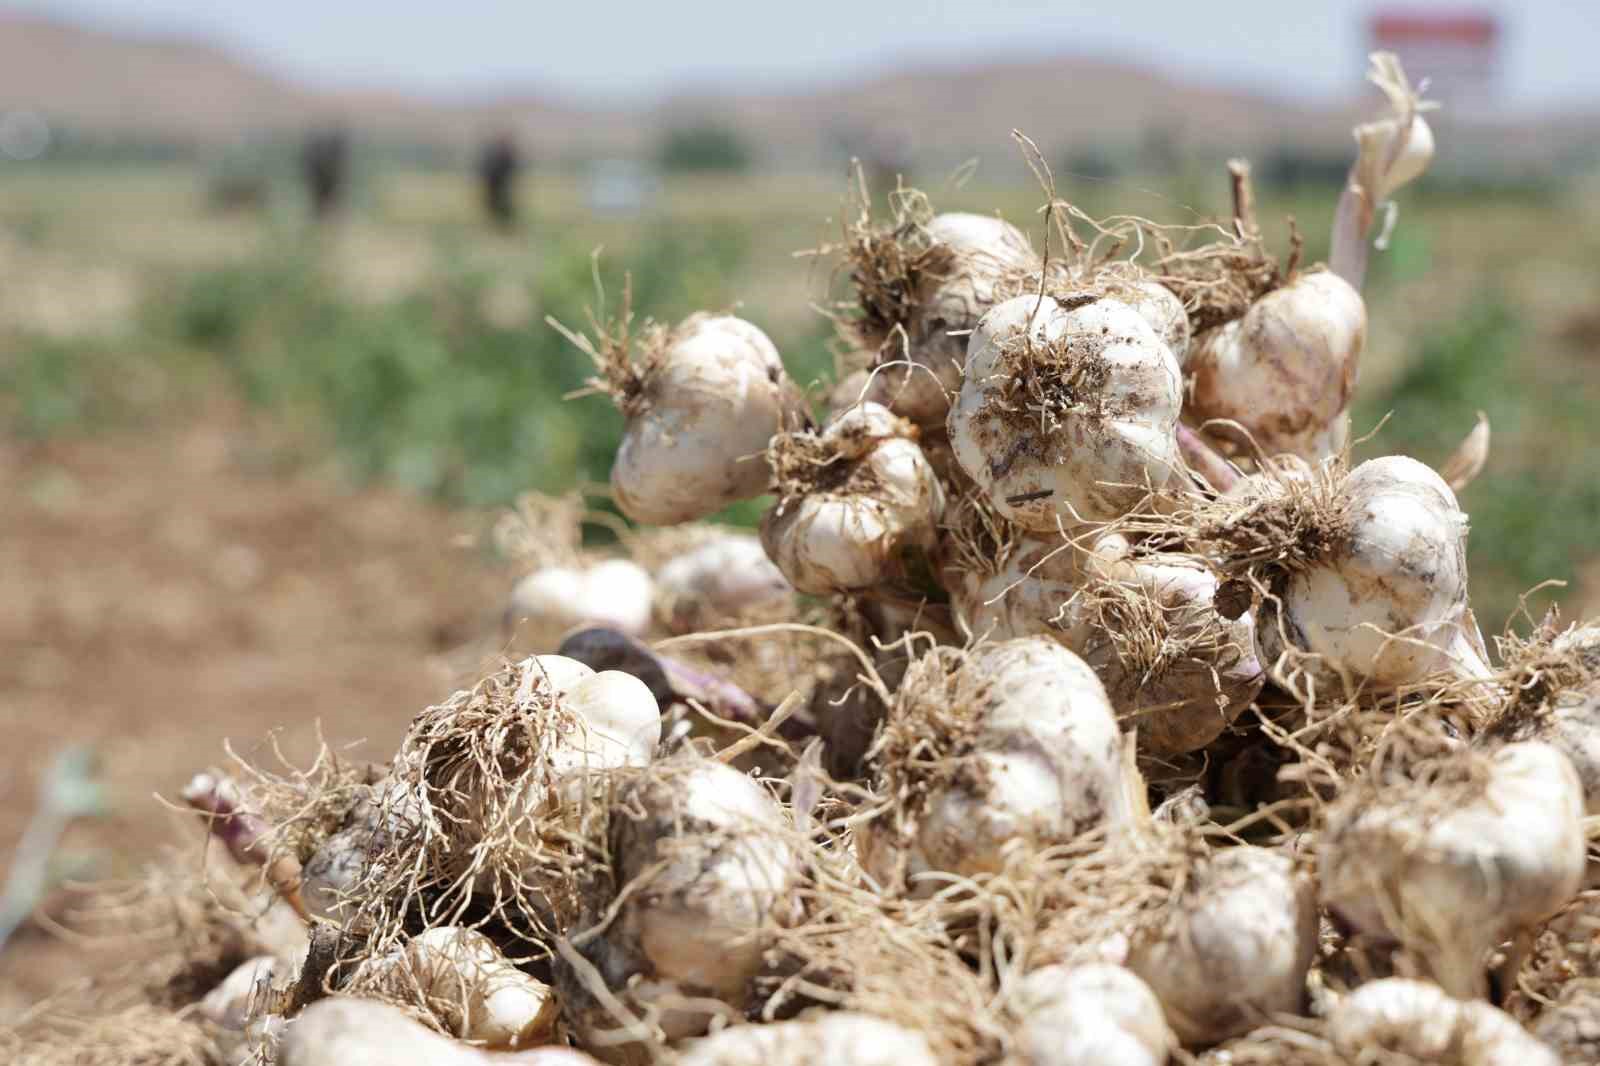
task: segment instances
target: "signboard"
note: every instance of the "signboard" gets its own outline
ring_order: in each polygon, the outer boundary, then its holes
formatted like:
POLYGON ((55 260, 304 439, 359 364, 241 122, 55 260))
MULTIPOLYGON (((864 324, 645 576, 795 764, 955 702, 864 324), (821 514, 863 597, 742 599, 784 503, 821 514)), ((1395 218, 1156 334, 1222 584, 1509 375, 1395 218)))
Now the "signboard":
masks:
POLYGON ((1368 18, 1368 51, 1396 52, 1413 83, 1426 78, 1429 84, 1428 96, 1454 108, 1481 106, 1492 102, 1498 81, 1502 27, 1496 16, 1480 10, 1400 9, 1378 9, 1368 18))

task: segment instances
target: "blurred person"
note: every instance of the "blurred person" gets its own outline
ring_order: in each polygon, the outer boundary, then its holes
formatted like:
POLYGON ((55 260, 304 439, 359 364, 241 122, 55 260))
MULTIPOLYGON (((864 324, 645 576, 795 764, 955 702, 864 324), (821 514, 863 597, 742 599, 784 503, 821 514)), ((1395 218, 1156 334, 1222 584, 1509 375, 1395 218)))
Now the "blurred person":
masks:
POLYGON ((492 223, 503 229, 509 229, 516 223, 517 213, 514 191, 516 177, 524 164, 512 136, 506 132, 490 137, 479 157, 478 170, 484 193, 484 203, 492 223))
POLYGON ((301 165, 309 196, 314 217, 319 220, 327 217, 342 205, 348 184, 349 135, 342 127, 329 127, 311 132, 305 140, 301 154, 301 165))

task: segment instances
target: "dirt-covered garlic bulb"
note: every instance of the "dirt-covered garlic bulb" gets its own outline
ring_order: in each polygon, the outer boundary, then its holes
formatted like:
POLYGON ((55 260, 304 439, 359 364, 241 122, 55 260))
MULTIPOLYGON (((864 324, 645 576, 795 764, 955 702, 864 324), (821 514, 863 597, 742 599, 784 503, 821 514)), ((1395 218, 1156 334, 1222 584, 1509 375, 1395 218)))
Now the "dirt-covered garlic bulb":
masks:
POLYGON ((967 335, 992 305, 1022 288, 1023 280, 1041 270, 1041 261, 1020 229, 996 217, 964 213, 939 214, 909 237, 921 247, 917 277, 905 321, 876 340, 877 354, 867 398, 921 425, 941 425, 960 386, 967 352, 967 335))
POLYGON ((626 337, 604 338, 604 351, 597 353, 589 342, 581 343, 595 358, 608 390, 628 421, 610 473, 613 495, 623 514, 640 523, 667 525, 704 518, 733 503, 764 493, 771 476, 763 456, 771 436, 803 420, 804 408, 800 393, 788 378, 776 348, 758 327, 734 316, 702 314, 689 317, 671 330, 656 329, 642 343, 643 353, 636 359, 631 356, 626 337))
POLYGON ((1182 394, 1181 377, 1175 355, 1138 312, 1119 300, 1091 295, 1078 299, 1023 296, 1001 303, 983 317, 970 339, 965 380, 946 423, 957 460, 1002 515, 1028 530, 1044 534, 1125 515, 1164 487, 1182 464, 1175 435, 1182 394))
POLYGON ((441 925, 421 932, 394 951, 367 959, 350 977, 346 988, 352 993, 409 1004, 428 1013, 442 1029, 460 1038, 490 1049, 512 1049, 546 1043, 553 1037, 560 1006, 552 988, 514 966, 484 934, 471 929, 441 925))
POLYGON ((1483 991, 1485 958, 1493 947, 1532 928, 1570 900, 1580 888, 1586 863, 1583 790, 1569 759, 1553 747, 1536 741, 1509 744, 1491 753, 1462 752, 1428 774, 1348 789, 1329 811, 1318 845, 1321 899, 1336 918, 1359 933, 1400 944, 1427 965, 1435 981, 1456 996, 1471 997, 1483 991))
POLYGON ((1149 987, 1129 970, 1108 963, 1075 966, 1051 965, 1028 973, 1011 996, 1010 1009, 1017 1019, 1016 1046, 1009 1061, 1018 1066, 1163 1066, 1176 1049, 1177 1039, 1164 1018, 1161 1004, 1149 987))
POLYGON ((1344 413, 1354 388, 1367 328, 1366 309, 1359 291, 1331 271, 1306 272, 1254 301, 1242 316, 1196 336, 1185 368, 1193 380, 1184 411, 1197 424, 1214 419, 1232 420, 1246 429, 1265 454, 1294 453, 1314 460, 1337 453, 1346 440, 1344 413))
POLYGON ((842 412, 818 433, 784 434, 772 442, 780 499, 762 520, 761 539, 770 558, 798 591, 825 594, 875 586, 894 574, 901 552, 932 546, 944 503, 943 488, 914 439, 915 428, 876 403, 866 403, 842 412))
POLYGON ((1327 1032, 1332 1048, 1349 1062, 1386 1062, 1385 1053, 1399 1053, 1413 1061, 1461 1066, 1560 1066, 1562 1059, 1548 1046, 1522 1028, 1511 1016, 1485 1002, 1457 1000, 1435 984, 1404 978, 1387 978, 1368 982, 1342 998, 1329 1014, 1327 1032))
POLYGON ((970 875, 1001 870, 1010 847, 1061 844, 1089 829, 1124 822, 1130 807, 1120 734, 1100 681, 1076 655, 1048 637, 1030 637, 980 647, 962 655, 938 648, 910 666, 869 758, 875 768, 875 789, 894 805, 886 814, 859 827, 856 840, 862 861, 873 877, 886 886, 908 883, 915 892, 937 892, 943 882, 931 873, 970 875))
POLYGON ((1194 864, 1185 894, 1164 926, 1131 937, 1125 966, 1144 981, 1160 1000, 1165 1017, 1184 1045, 1205 1045, 1244 1033, 1273 1012, 1301 1013, 1305 992, 1305 979, 1317 950, 1319 928, 1315 885, 1283 851, 1251 846, 1224 848, 1194 864))
POLYGON ((937 1066, 939 1061, 922 1035, 909 1029, 861 1012, 837 1011, 791 1021, 734 1026, 716 1034, 687 1043, 676 1060, 677 1066, 907 1066, 937 1066))
POLYGON ((1467 520, 1449 486, 1425 465, 1407 457, 1391 456, 1363 462, 1342 479, 1324 522, 1317 556, 1295 570, 1258 625, 1264 661, 1292 689, 1296 683, 1284 676, 1308 665, 1315 672, 1366 679, 1380 686, 1398 686, 1444 672, 1471 679, 1488 677, 1480 637, 1468 603, 1466 553, 1467 520), (1284 661, 1286 646, 1319 658, 1311 663, 1284 661))
MULTIPOLYGON (((621 787, 611 802, 610 853, 615 884, 621 893, 601 935, 583 949, 609 988, 671 1040, 705 1031, 716 1010, 707 1000, 738 1010, 746 1005, 767 944, 763 930, 784 918, 803 866, 786 813, 757 781, 720 762, 693 756, 663 762, 621 787)), ((618 1023, 602 1004, 591 1003, 575 1012, 585 1045, 598 1048, 618 1023)), ((634 1054, 624 1042, 615 1053, 625 1059, 634 1054)))
POLYGON ((585 623, 608 626, 636 636, 645 633, 650 627, 655 586, 648 572, 631 560, 615 558, 588 564, 546 566, 525 575, 512 589, 505 615, 506 628, 527 627, 539 645, 553 648, 565 632, 585 623))
POLYGON ((1074 604, 1083 621, 1081 643, 1075 647, 1100 678, 1125 728, 1137 729, 1140 748, 1162 756, 1198 750, 1215 740, 1260 692, 1266 677, 1257 653, 1254 617, 1250 609, 1226 610, 1218 604, 1219 581, 1211 569, 1198 559, 1178 553, 1135 554, 1119 535, 1102 538, 1088 555, 1091 575, 1074 604))

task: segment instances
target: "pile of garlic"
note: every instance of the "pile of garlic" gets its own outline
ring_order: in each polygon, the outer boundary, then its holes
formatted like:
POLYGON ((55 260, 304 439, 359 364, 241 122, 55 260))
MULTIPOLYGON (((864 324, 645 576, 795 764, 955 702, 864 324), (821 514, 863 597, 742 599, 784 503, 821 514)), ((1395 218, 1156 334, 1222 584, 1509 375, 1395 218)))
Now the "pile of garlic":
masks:
MULTIPOLYGON (((418 716, 393 759, 337 793, 238 785, 203 809, 240 862, 271 870, 273 888, 308 924, 310 940, 242 961, 198 1009, 222 1062, 306 1066, 550 1063, 1139 1064, 1593 1061, 1600 1011, 1585 815, 1600 808, 1600 631, 1549 629, 1492 665, 1468 602, 1462 485, 1407 456, 1349 462, 1348 409, 1367 325, 1360 284, 1377 209, 1425 168, 1433 138, 1397 63, 1374 61, 1394 116, 1357 130, 1360 153, 1338 211, 1333 269, 1255 267, 1230 313, 1196 305, 1195 272, 1034 246, 1019 228, 982 216, 903 210, 892 227, 858 229, 848 250, 860 313, 840 322, 860 372, 812 412, 763 331, 731 315, 695 314, 676 327, 582 341, 628 421, 610 481, 622 515, 672 534, 623 533, 624 553, 549 552, 512 592, 506 625, 537 651, 418 716), (758 536, 696 523, 770 492, 758 536)), ((1238 165, 1236 219, 1217 256, 1223 272, 1261 248, 1238 165)))

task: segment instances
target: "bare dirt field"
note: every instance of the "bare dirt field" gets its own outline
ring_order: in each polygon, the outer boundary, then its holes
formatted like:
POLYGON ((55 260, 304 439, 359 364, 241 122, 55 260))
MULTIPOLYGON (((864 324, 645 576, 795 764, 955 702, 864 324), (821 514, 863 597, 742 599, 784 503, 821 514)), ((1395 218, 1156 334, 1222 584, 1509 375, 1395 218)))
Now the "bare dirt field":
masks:
MULTIPOLYGON (((36 805, 35 785, 56 754, 73 743, 91 745, 105 791, 104 814, 75 824, 57 853, 58 875, 94 879, 127 875, 169 843, 187 841, 199 862, 199 826, 163 810, 156 794, 171 797, 193 771, 224 761, 224 740, 253 758, 273 757, 265 738, 274 730, 292 759, 313 750, 319 726, 330 744, 382 759, 414 713, 448 692, 493 636, 494 605, 506 578, 484 555, 461 545, 474 520, 388 489, 353 490, 325 470, 274 471, 271 449, 241 427, 237 412, 220 406, 189 426, 27 445, 0 437, 0 719, 8 725, 0 763, 0 867, 7 864, 36 805)), ((88 959, 31 923, 0 953, 0 1016, 85 971, 88 959)))

